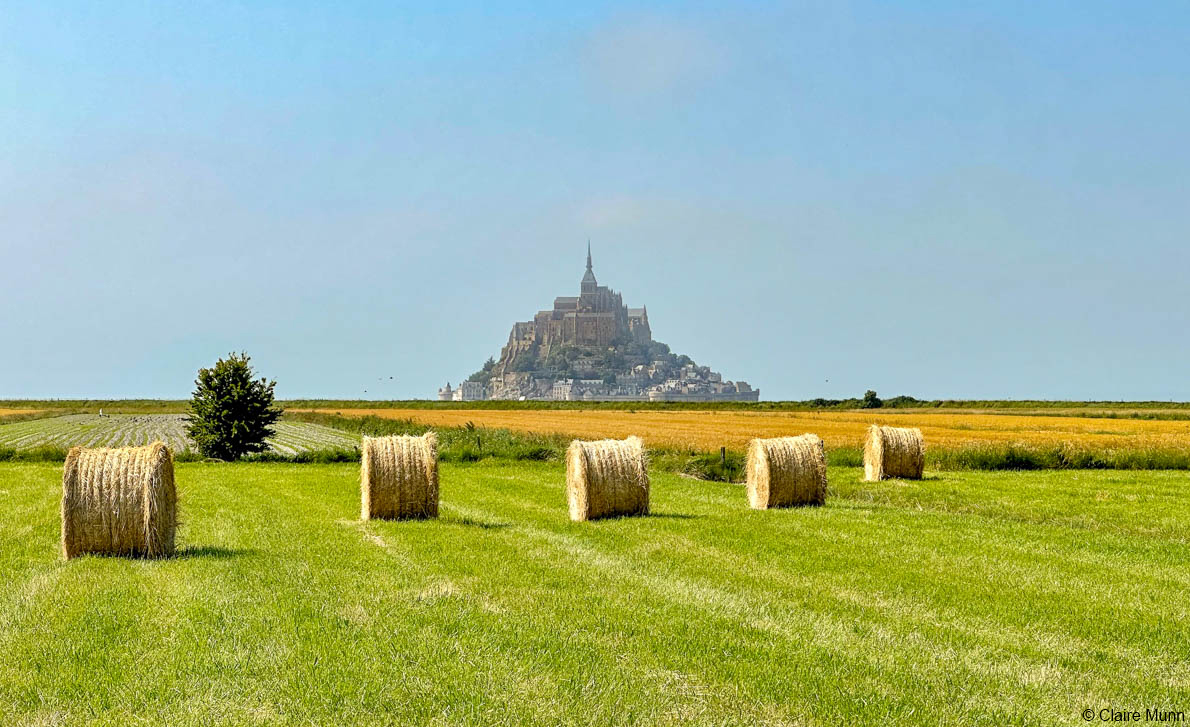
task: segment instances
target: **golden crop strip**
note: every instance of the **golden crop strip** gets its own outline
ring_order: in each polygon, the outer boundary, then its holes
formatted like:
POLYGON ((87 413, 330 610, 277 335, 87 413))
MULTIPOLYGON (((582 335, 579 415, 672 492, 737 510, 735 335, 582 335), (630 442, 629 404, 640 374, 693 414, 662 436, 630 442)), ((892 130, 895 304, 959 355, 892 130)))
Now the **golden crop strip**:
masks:
POLYGON ((861 447, 866 428, 873 423, 921 428, 928 447, 952 448, 978 444, 1017 443, 1032 446, 1067 444, 1098 449, 1190 448, 1190 421, 1111 419, 906 411, 791 412, 559 410, 368 409, 318 409, 324 413, 406 419, 433 426, 460 426, 472 421, 477 426, 588 437, 611 437, 642 436, 647 443, 711 450, 724 446, 741 450, 752 437, 770 437, 816 433, 830 446, 861 447))
POLYGON ((20 415, 38 413, 43 410, 33 409, 14 409, 0 408, 0 417, 15 415, 20 415))

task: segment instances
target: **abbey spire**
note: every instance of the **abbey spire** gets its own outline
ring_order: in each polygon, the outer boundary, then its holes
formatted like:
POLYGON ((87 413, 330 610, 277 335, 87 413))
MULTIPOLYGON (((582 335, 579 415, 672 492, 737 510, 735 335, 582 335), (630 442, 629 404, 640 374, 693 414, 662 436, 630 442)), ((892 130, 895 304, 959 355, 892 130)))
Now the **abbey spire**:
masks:
POLYGON ((598 284, 593 272, 593 268, 590 241, 588 241, 588 248, 585 274, 581 282, 581 292, 593 294, 596 290, 598 284))

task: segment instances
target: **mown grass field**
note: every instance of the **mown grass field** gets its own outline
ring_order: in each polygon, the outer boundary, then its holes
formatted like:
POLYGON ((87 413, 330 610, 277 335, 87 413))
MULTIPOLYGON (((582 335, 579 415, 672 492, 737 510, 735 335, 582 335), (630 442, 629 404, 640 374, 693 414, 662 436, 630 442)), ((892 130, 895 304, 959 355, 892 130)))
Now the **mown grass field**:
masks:
POLYGON ((0 724, 194 725, 419 724, 888 724, 929 725, 1078 724, 1086 708, 1190 709, 1190 475, 1171 472, 928 473, 924 482, 861 483, 856 468, 831 468, 831 494, 825 507, 761 512, 747 510, 742 486, 654 474, 653 516, 577 524, 567 521, 561 464, 490 462, 442 466, 442 517, 435 522, 360 522, 356 465, 179 464, 180 556, 157 562, 91 557, 63 563, 58 550, 59 464, 0 463, 0 724))
POLYGON ((946 448, 1017 443, 1032 447, 1068 444, 1087 449, 1190 449, 1190 420, 1109 419, 1082 417, 890 410, 871 410, 840 412, 784 412, 624 410, 536 410, 388 408, 358 409, 319 409, 348 416, 373 416, 411 420, 432 426, 459 426, 466 423, 524 431, 562 433, 590 437, 624 437, 634 434, 644 436, 649 443, 713 450, 723 446, 742 450, 751 438, 794 435, 812 431, 822 437, 828 447, 860 447, 869 424, 921 427, 928 447, 946 448))
MULTIPOLYGON (((145 445, 158 440, 165 442, 174 453, 190 453, 194 449, 185 431, 185 415, 179 414, 75 414, 0 424, 0 447, 23 449, 42 447, 70 448, 74 446, 109 447, 145 445)), ((280 421, 274 427, 277 434, 267 440, 269 451, 284 455, 328 449, 358 447, 360 439, 358 435, 310 423, 280 421)))

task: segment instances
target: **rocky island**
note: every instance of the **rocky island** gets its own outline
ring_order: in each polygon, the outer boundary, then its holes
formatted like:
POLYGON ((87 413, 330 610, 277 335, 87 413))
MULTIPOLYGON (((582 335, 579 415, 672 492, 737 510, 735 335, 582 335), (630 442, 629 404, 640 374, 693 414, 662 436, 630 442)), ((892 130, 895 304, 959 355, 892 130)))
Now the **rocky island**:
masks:
POLYGON ((448 382, 438 393, 439 400, 467 401, 489 399, 583 401, 758 401, 760 392, 744 382, 726 381, 721 375, 683 355, 674 354, 667 345, 653 339, 646 308, 627 308, 620 294, 596 282, 589 244, 586 267, 578 296, 556 297, 552 309, 539 311, 532 320, 515 323, 498 360, 493 358, 454 389, 448 382))

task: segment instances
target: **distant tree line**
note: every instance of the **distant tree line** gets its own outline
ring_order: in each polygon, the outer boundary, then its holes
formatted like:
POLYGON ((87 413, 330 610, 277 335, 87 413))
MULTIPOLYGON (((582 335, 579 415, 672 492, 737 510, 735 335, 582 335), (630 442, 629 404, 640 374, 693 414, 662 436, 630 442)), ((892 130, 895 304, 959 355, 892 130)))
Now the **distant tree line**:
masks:
POLYGON ((814 409, 858 409, 938 407, 942 402, 937 401, 921 400, 911 396, 902 395, 886 399, 880 399, 875 390, 867 390, 862 398, 834 399, 816 398, 807 402, 814 409))

